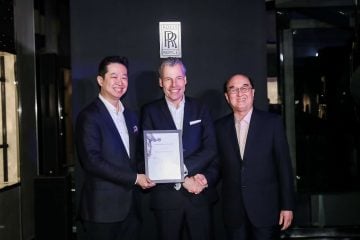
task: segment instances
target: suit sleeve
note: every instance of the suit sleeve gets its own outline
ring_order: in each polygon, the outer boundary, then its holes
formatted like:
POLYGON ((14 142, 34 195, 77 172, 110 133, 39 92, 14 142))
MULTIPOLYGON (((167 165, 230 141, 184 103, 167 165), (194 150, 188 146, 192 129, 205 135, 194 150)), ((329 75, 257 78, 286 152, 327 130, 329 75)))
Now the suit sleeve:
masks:
POLYGON ((143 131, 146 130, 154 130, 154 127, 152 123, 151 115, 146 107, 141 108, 140 128, 140 132, 139 137, 137 143, 138 148, 137 155, 137 168, 139 173, 145 173, 145 162, 144 143, 144 135, 143 131))
POLYGON ((217 184, 220 177, 220 172, 219 167, 220 169, 218 158, 216 157, 210 164, 210 165, 203 173, 205 177, 207 180, 209 186, 211 187, 215 187, 217 184))
POLYGON ((281 210, 294 210, 294 183, 293 172, 289 150, 289 148, 285 132, 281 118, 276 118, 275 125, 274 149, 276 161, 277 162, 278 174, 280 184, 280 188, 281 210))
MULTIPOLYGON (((129 188, 133 186, 136 180, 136 172, 132 170, 129 164, 119 165, 115 165, 108 161, 106 157, 104 157, 105 148, 111 146, 106 146, 110 142, 103 143, 104 139, 102 139, 99 119, 94 115, 85 113, 80 115, 77 121, 76 128, 76 145, 81 165, 86 172, 94 177, 122 185, 129 188)), ((119 154, 114 154, 113 158, 119 158, 119 154)))

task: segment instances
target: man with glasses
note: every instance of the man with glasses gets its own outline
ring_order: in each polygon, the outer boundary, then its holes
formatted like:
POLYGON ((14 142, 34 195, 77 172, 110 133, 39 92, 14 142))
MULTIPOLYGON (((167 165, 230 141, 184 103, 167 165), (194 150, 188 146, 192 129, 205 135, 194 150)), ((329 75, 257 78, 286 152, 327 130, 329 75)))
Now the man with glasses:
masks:
POLYGON ((280 231, 288 228, 292 222, 294 203, 293 173, 287 140, 280 116, 259 110, 253 107, 255 88, 250 78, 241 74, 236 74, 226 81, 224 88, 225 97, 233 112, 217 121, 215 125, 218 143, 218 147, 222 176, 222 194, 224 222, 229 240, 241 240, 252 239, 271 240, 279 239, 280 231))

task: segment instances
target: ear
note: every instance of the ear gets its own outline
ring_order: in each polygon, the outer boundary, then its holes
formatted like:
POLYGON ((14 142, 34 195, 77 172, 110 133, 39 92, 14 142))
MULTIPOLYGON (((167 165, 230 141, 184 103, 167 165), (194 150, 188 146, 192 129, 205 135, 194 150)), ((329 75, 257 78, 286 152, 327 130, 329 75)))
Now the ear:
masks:
POLYGON ((184 79, 184 83, 186 86, 187 82, 187 77, 185 75, 184 79))
POLYGON ((159 78, 159 86, 162 88, 163 87, 162 80, 163 79, 159 78))
POLYGON ((99 86, 102 86, 103 85, 103 81, 104 81, 103 77, 99 76, 97 76, 97 81, 99 86))
POLYGON ((229 97, 227 93, 224 93, 225 97, 227 102, 229 103, 229 97))

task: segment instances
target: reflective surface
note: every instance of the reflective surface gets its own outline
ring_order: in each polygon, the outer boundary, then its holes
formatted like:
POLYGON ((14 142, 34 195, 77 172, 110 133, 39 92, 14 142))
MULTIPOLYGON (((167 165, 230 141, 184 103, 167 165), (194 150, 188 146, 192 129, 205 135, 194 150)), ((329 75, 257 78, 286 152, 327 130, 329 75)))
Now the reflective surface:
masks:
POLYGON ((295 161, 298 191, 311 192, 338 192, 355 191, 360 189, 360 123, 359 106, 355 101, 350 88, 353 72, 357 65, 356 47, 358 43, 355 7, 325 7, 321 8, 305 8, 279 9, 277 13, 278 33, 281 40, 279 57, 281 64, 281 95, 284 102, 284 111, 287 127, 294 126, 289 129, 290 143, 295 161))

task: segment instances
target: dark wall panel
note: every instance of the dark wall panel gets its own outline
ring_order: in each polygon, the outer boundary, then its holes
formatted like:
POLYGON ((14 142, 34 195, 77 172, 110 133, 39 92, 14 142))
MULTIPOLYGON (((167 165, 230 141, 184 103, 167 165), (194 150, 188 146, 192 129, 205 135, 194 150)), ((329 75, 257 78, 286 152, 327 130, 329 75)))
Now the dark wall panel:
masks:
POLYGON ((182 35, 183 59, 187 67, 188 85, 187 94, 197 97, 201 97, 211 105, 215 119, 228 111, 222 92, 222 83, 231 75, 236 72, 243 72, 251 75, 254 79, 256 87, 256 105, 261 108, 266 109, 267 105, 266 96, 266 50, 265 5, 264 1, 237 1, 233 0, 221 1, 178 1, 174 3, 159 0, 151 1, 126 1, 108 0, 99 2, 93 1, 79 0, 71 2, 71 31, 74 119, 81 108, 95 97, 98 89, 95 80, 97 65, 101 58, 106 55, 118 54, 128 56, 130 63, 130 84, 128 93, 125 100, 131 107, 136 109, 144 103, 157 97, 161 93, 157 86, 157 69, 159 62, 159 40, 158 25, 159 21, 180 21, 182 25, 182 35))

